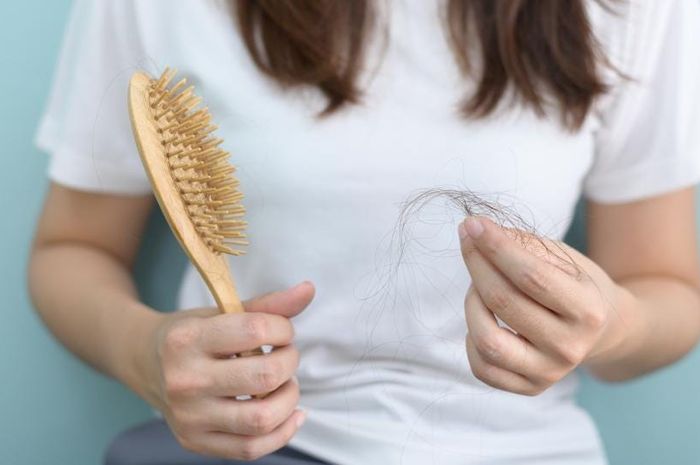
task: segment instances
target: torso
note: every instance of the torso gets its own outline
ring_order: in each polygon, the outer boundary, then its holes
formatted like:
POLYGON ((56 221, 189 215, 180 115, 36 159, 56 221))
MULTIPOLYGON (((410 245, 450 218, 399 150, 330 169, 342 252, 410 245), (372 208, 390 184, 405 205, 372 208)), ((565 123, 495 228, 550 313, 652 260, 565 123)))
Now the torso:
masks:
MULTIPOLYGON (((317 285, 317 296, 309 308, 294 320, 302 359, 298 374, 302 389, 302 405, 309 410, 308 421, 292 444, 336 463, 526 463, 604 463, 598 438, 588 416, 574 404, 575 379, 569 377, 535 399, 493 390, 471 374, 464 349, 465 325, 463 302, 470 280, 460 255, 456 226, 465 213, 439 198, 406 219, 406 229, 399 229, 402 203, 420 191, 437 188, 468 190, 485 200, 500 203, 542 234, 560 240, 570 224, 582 181, 594 158, 593 134, 599 123, 592 115, 579 133, 566 132, 555 119, 540 119, 526 109, 507 110, 485 120, 467 121, 457 114, 457 104, 466 92, 440 30, 434 5, 417 1, 399 2, 392 11, 390 45, 378 68, 368 69, 365 102, 319 121, 315 115, 324 102, 314 90, 284 93, 254 68, 225 11, 203 1, 186 8, 173 8, 160 1, 140 5, 143 15, 155 17, 166 8, 173 12, 169 23, 145 41, 148 53, 192 78, 211 109, 233 158, 245 197, 251 244, 246 256, 233 258, 230 263, 241 295, 248 297, 310 279, 317 285), (181 23, 190 24, 184 35, 181 23)), ((189 270, 180 294, 183 308, 214 303, 193 269, 189 270)))

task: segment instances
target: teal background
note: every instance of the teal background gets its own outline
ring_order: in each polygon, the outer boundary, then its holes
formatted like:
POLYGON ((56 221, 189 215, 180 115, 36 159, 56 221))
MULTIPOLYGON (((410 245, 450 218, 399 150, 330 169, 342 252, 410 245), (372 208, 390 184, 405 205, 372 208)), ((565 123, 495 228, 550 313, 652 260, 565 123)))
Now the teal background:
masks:
MULTIPOLYGON (((102 450, 117 432, 150 416, 146 405, 118 384, 96 373, 73 358, 53 340, 33 311, 26 292, 25 274, 28 251, 35 222, 46 186, 45 173, 46 157, 32 146, 34 131, 46 98, 70 2, 66 0, 39 1, 3 2, 3 26, 0 30, 0 49, 3 67, 0 77, 2 93, 0 139, 3 143, 0 206, 3 218, 0 246, 0 284, 3 320, 0 331, 0 465, 35 465, 54 464, 93 465, 101 463, 102 450)), ((635 382, 612 386, 584 379, 580 400, 598 423, 613 465, 673 464, 688 465, 700 463, 700 353, 696 351, 678 364, 635 382)), ((136 271, 143 298, 157 308, 171 308, 174 303, 174 289, 182 271, 184 259, 159 216, 153 215, 136 271)), ((570 236, 570 242, 582 246, 581 225, 584 215, 580 212, 578 224, 570 236)))

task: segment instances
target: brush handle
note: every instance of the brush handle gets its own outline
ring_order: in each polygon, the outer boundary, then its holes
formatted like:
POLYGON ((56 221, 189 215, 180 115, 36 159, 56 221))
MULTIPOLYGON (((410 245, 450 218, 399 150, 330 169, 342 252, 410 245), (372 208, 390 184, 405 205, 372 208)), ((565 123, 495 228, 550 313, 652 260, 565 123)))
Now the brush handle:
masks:
MULTIPOLYGON (((215 269, 209 268, 206 273, 202 274, 210 289, 215 299, 220 310, 224 313, 241 313, 245 311, 242 303, 239 297, 231 274, 226 259, 222 256, 219 265, 215 269)), ((265 354, 260 347, 254 350, 244 352, 238 355, 244 357, 248 356, 265 354)))
POLYGON ((209 258, 208 263, 203 263, 198 267, 201 275, 209 288, 218 306, 222 313, 241 313, 245 311, 244 307, 239 296, 226 259, 223 255, 215 255, 209 258))

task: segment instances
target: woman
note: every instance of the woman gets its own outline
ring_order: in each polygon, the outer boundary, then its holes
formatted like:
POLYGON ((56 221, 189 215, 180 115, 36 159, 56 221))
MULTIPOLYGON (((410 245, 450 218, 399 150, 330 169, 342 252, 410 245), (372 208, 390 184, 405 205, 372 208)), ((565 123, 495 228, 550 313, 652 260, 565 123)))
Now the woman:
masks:
POLYGON ((606 461, 592 421, 575 403, 575 367, 584 367, 603 380, 627 380, 672 363, 691 349, 700 336, 700 285, 692 187, 700 178, 700 68, 695 51, 700 14, 697 1, 631 2, 468 0, 321 1, 151 2, 78 1, 71 20, 52 95, 38 135, 38 144, 51 154, 49 191, 31 259, 30 289, 37 308, 49 328, 77 356, 127 385, 162 413, 173 436, 158 421, 129 434, 110 452, 113 463, 207 463, 202 455, 263 463, 412 464, 600 464, 606 461), (153 201, 130 134, 124 89, 131 73, 140 67, 155 73, 170 64, 192 79, 209 104, 237 167, 248 213, 250 245, 247 255, 230 261, 248 314, 219 316, 205 286, 190 267, 181 287, 179 313, 160 313, 139 302, 129 272, 153 201), (454 217, 431 202, 419 210, 403 203, 417 193, 438 188, 521 216, 540 240, 527 240, 529 232, 503 228, 483 215, 472 215, 457 228, 454 217), (588 200, 588 257, 559 244, 580 194, 588 200), (276 347, 270 355, 240 359, 227 356, 264 345, 276 347), (234 396, 272 391, 266 399, 236 400, 234 396))

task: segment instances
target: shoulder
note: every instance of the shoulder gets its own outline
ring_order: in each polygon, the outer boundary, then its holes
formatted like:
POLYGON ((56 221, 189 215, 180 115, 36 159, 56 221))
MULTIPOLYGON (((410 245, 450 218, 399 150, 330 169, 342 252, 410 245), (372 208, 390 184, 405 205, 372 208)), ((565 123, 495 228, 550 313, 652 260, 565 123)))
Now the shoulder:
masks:
POLYGON ((199 0, 195 2, 173 2, 169 0, 118 0, 77 0, 73 7, 73 22, 80 25, 84 33, 100 34, 112 37, 117 40, 123 40, 128 36, 132 39, 138 39, 147 45, 161 38, 172 40, 177 36, 205 39, 218 31, 223 23, 232 26, 230 2, 222 0, 199 0))
POLYGON ((593 31, 605 57, 616 71, 630 78, 642 80, 653 71, 655 60, 669 35, 680 33, 683 25, 687 30, 688 25, 700 26, 700 2, 692 0, 588 0, 590 21, 593 31))

